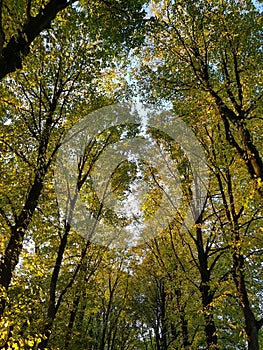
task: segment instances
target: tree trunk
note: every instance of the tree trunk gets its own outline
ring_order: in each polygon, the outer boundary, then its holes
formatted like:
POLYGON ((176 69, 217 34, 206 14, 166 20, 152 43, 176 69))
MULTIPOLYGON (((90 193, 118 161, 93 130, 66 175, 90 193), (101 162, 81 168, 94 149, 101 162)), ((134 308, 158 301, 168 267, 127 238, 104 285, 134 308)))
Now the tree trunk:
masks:
MULTIPOLYGON (((202 230, 200 226, 197 221, 196 236, 196 242, 198 253, 199 268, 201 277, 201 281, 200 290, 202 298, 202 303, 204 315, 205 323, 205 332, 208 349, 215 349, 215 350, 219 349, 217 343, 218 341, 216 331, 216 326, 215 326, 213 313, 211 311, 211 304, 213 300, 214 295, 210 288, 210 271, 208 265, 208 256, 206 251, 204 250, 202 234, 202 230)), ((198 219, 201 220, 201 217, 198 219)))
POLYGON ((50 27, 50 23, 55 18, 58 13, 70 5, 72 3, 77 1, 75 0, 68 1, 66 0, 50 0, 43 9, 42 7, 40 11, 35 17, 29 16, 25 21, 23 26, 21 30, 9 40, 5 47, 1 48, 2 52, 0 63, 0 81, 8 74, 22 68, 22 64, 23 58, 29 54, 30 50, 30 46, 32 43, 39 35, 42 31, 50 27))
MULTIPOLYGON (((2 258, 0 262, 0 286, 4 291, 8 290, 12 277, 13 272, 15 268, 18 263, 23 244, 23 239, 30 223, 31 223, 33 215, 38 203, 39 197, 41 193, 43 186, 44 179, 47 169, 43 166, 37 173, 33 184, 30 190, 25 204, 19 216, 16 220, 15 225, 11 229, 11 236, 2 258)), ((6 299, 5 295, 1 295, 0 306, 0 319, 4 312, 6 303, 6 299)))
POLYGON ((73 307, 70 313, 70 317, 69 322, 67 327, 67 331, 65 339, 65 345, 64 349, 67 350, 69 349, 70 342, 73 328, 76 317, 79 304, 80 300, 80 295, 79 295, 74 299, 73 306, 73 307))
POLYGON ((38 349, 44 349, 47 347, 51 333, 53 325, 53 323, 57 313, 59 305, 56 302, 56 292, 58 279, 62 261, 65 250, 67 243, 68 236, 70 229, 70 225, 66 223, 65 227, 65 231, 60 243, 55 264, 52 274, 50 284, 49 298, 47 316, 47 321, 44 327, 43 332, 44 337, 42 341, 38 344, 38 349))
POLYGON ((234 271, 233 275, 235 284, 238 292, 240 304, 242 309, 245 321, 245 328, 246 334, 248 338, 248 350, 259 350, 258 334, 260 327, 261 321, 257 321, 252 310, 250 306, 247 289, 246 290, 246 285, 244 273, 244 256, 237 251, 233 255, 233 263, 234 271))

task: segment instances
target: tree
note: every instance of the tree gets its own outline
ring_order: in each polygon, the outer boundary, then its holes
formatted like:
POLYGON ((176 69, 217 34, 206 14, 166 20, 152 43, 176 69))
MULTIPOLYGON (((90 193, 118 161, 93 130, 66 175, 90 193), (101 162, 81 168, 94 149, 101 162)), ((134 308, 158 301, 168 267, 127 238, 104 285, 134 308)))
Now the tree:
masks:
POLYGON ((238 154, 246 166, 250 177, 255 181, 255 185, 260 194, 263 171, 261 149, 258 137, 254 135, 254 128, 261 124, 260 113, 262 109, 262 83, 259 77, 261 71, 262 53, 260 46, 262 16, 251 1, 242 1, 237 4, 233 1, 224 1, 220 4, 204 1, 198 3, 191 1, 184 2, 178 1, 174 2, 166 1, 160 7, 157 0, 152 10, 155 15, 155 20, 153 20, 149 37, 153 44, 144 50, 146 59, 150 54, 153 58, 150 66, 139 68, 147 74, 149 82, 151 81, 151 94, 162 87, 161 97, 172 99, 179 113, 181 105, 183 115, 194 101, 200 106, 203 102, 202 110, 206 105, 206 113, 211 109, 217 110, 224 126, 224 133, 234 152, 238 154))
MULTIPOLYGON (((144 88, 145 95, 153 101, 161 100, 171 103, 176 114, 185 120, 193 129, 207 151, 208 162, 218 183, 211 190, 211 199, 212 209, 209 229, 212 235, 212 222, 218 220, 217 224, 221 222, 219 229, 220 236, 223 243, 218 244, 215 240, 209 249, 214 248, 214 244, 219 245, 219 252, 225 250, 227 258, 225 265, 233 264, 233 276, 243 314, 249 349, 259 349, 258 331, 262 321, 259 314, 255 315, 248 296, 248 285, 253 282, 247 279, 251 272, 249 264, 244 263, 248 259, 244 251, 250 246, 249 259, 259 250, 255 241, 254 246, 246 240, 249 230, 244 221, 251 223, 262 219, 260 212, 254 212, 254 201, 262 209, 262 150, 258 130, 263 127, 260 115, 262 108, 262 81, 259 77, 259 73, 262 69, 262 51, 259 44, 262 33, 260 26, 262 15, 251 1, 242 1, 238 5, 233 1, 214 2, 204 1, 198 3, 191 1, 161 2, 155 1, 152 6, 152 12, 155 16, 151 23, 148 39, 149 45, 139 54, 143 63, 136 68, 145 80, 139 82, 144 88), (222 208, 228 212, 225 218, 220 218, 222 208), (242 196, 249 199, 244 206, 242 196), (218 131, 214 130, 212 123, 217 125, 218 131), (239 171, 235 172, 233 168, 239 166, 239 171), (219 201, 222 207, 218 208, 219 201), (245 209, 249 209, 249 215, 245 209), (232 251, 232 257, 228 255, 232 251), (210 164, 211 159, 215 160, 210 164)), ((200 258, 208 253, 206 249, 201 252, 202 243, 198 250, 200 258)), ((199 229, 199 237, 202 237, 204 221, 199 229)), ((199 268, 204 268, 208 264, 203 261, 199 268)), ((218 252, 215 263, 222 254, 218 252)), ((213 304, 211 298, 208 304, 213 304)))
MULTIPOLYGON (((23 241, 28 234, 45 189, 51 187, 49 175, 63 136, 65 132, 81 115, 78 109, 82 102, 82 108, 86 107, 86 112, 104 103, 109 103, 109 98, 102 94, 94 99, 95 86, 94 81, 101 73, 102 67, 110 66, 109 59, 122 44, 122 40, 128 41, 133 30, 131 25, 127 30, 122 25, 125 21, 137 25, 132 16, 140 12, 140 3, 118 4, 118 11, 124 10, 125 14, 121 23, 117 24, 119 14, 111 16, 111 35, 97 37, 102 45, 97 46, 98 41, 92 42, 91 38, 96 30, 93 22, 93 33, 87 32, 88 26, 80 27, 80 23, 84 20, 84 11, 80 8, 73 8, 57 17, 53 31, 49 30, 42 32, 46 27, 54 13, 63 9, 62 4, 69 6, 72 2, 57 2, 51 1, 40 10, 39 14, 31 18, 30 12, 36 11, 31 1, 28 1, 27 13, 30 18, 26 24, 20 29, 10 27, 10 32, 4 34, 7 41, 10 36, 10 41, 3 44, 3 55, 15 53, 13 45, 20 50, 18 54, 8 58, 9 65, 3 61, 3 76, 19 67, 23 57, 28 54, 28 61, 24 63, 23 72, 15 74, 2 83, 2 118, 3 128, 5 133, 1 133, 2 157, 6 158, 6 164, 15 171, 11 172, 6 168, 3 180, 2 194, 4 198, 1 207, 1 219, 4 225, 4 231, 9 233, 4 238, 0 269, 1 299, 1 316, 3 316, 6 305, 7 295, 14 271, 18 263, 23 247, 23 241), (111 42, 117 44, 114 48, 108 45, 111 42), (26 30, 34 30, 33 34, 29 34, 26 30), (27 51, 31 43, 32 52, 27 51), (6 82, 13 83, 7 87, 6 82), (118 30, 122 32, 117 35, 118 30), (25 36, 30 36, 29 40, 25 36)), ((7 13, 26 10, 21 5, 12 7, 1 3, 3 11, 2 24, 8 18, 7 13)), ((101 17, 109 16, 108 11, 112 9, 109 3, 105 3, 100 13, 101 17)), ((90 22, 97 18, 97 29, 103 18, 98 19, 98 3, 96 3, 95 14, 91 15, 90 22)), ((142 14, 138 14, 138 22, 142 14)))
MULTIPOLYGON (((0 5, 0 78, 1 80, 8 74, 22 68, 22 63, 31 50, 31 46, 35 39, 39 37, 41 33, 50 28, 53 21, 62 11, 68 8, 78 9, 84 6, 87 12, 90 21, 89 25, 93 34, 98 34, 96 28, 101 26, 104 38, 107 31, 108 40, 113 35, 115 39, 115 43, 122 41, 124 37, 131 42, 131 37, 134 27, 138 27, 143 17, 142 13, 140 14, 141 7, 145 1, 119 1, 115 2, 109 1, 97 1, 90 4, 85 1, 71 0, 47 0, 42 2, 29 0, 14 2, 1 0, 0 5)), ((74 20, 72 15, 72 22, 74 20)), ((86 23, 82 17, 83 22, 86 23)))
POLYGON ((26 3, 20 2, 12 3, 1 1, 0 6, 0 14, 1 18, 0 25, 0 51, 1 55, 0 74, 0 79, 2 79, 8 74, 22 68, 22 60, 30 53, 30 47, 34 40, 39 36, 41 32, 49 28, 52 22, 59 12, 72 5, 76 1, 58 0, 53 0, 39 4, 35 1, 28 0, 26 3), (11 28, 7 26, 10 19, 10 17, 15 21, 11 28), (21 23, 19 18, 25 18, 25 20, 21 23))
MULTIPOLYGON (((0 349, 115 349, 132 350, 249 348, 258 350, 262 345, 262 142, 262 88, 261 71, 262 51, 260 47, 262 16, 251 1, 176 1, 152 1, 150 7, 144 7, 145 1, 16 1, 2 0, 0 4, 1 13, 0 40, 2 46, 1 73, 0 135, 1 179, 0 195, 1 255, 0 269, 1 295, 0 349), (127 108, 121 123, 101 130, 86 141, 83 154, 79 154, 68 179, 63 167, 56 180, 66 179, 56 189, 66 204, 64 208, 56 197, 53 179, 55 157, 73 163, 62 137, 91 111, 129 97, 133 86, 140 90, 144 102, 152 101, 157 106, 172 106, 170 113, 148 115, 149 126, 143 129, 139 120, 130 122, 127 108), (177 133, 178 140, 168 133, 180 117, 194 133, 204 152, 210 177, 202 203, 195 198, 197 165, 183 146, 191 143, 177 133), (80 228, 73 223, 85 212, 102 221, 102 226, 80 228), (128 150, 132 138, 136 138, 138 158, 119 158, 118 143, 128 150), (125 202, 135 187, 139 215, 125 202), (121 248, 107 247, 112 236, 123 239, 121 248), (140 234, 137 247, 124 246, 129 235, 135 240, 140 234), (108 174, 105 193, 94 178, 104 181, 108 174), (194 220, 191 227, 186 220, 189 210, 194 220), (72 175, 76 181, 72 193, 69 180, 72 175), (105 199, 108 194, 115 204, 109 207, 105 199), (116 159, 109 155, 109 150, 117 150, 116 159), (15 19, 10 26, 5 25, 11 16, 15 19), (76 202, 77 196, 83 205, 81 211, 76 202), (63 149, 65 158, 57 153, 63 149), (128 76, 127 85, 122 77, 128 76), (101 234, 96 242, 96 233, 101 234)), ((95 123, 93 114, 80 125, 95 123)), ((74 137, 75 145, 80 144, 80 138, 74 137)), ((191 150, 196 154, 201 150, 197 147, 191 150)))
MULTIPOLYGON (((31 137, 37 141, 37 152, 33 183, 27 193, 25 202, 19 213, 15 214, 14 223, 8 219, 8 213, 2 212, 11 231, 11 236, 1 263, 1 284, 6 290, 11 282, 12 272, 17 264, 22 245, 23 238, 31 221, 44 184, 44 179, 47 172, 59 147, 60 139, 64 133, 59 134, 56 143, 51 146, 53 131, 56 135, 58 128, 63 121, 63 117, 68 100, 75 83, 80 84, 80 74, 82 79, 92 79, 92 70, 100 69, 99 59, 106 62, 106 53, 110 54, 110 49, 105 50, 104 54, 90 43, 85 42, 87 35, 84 31, 77 30, 78 36, 83 35, 82 44, 79 48, 78 55, 70 49, 64 50, 65 56, 69 58, 68 62, 73 65, 69 71, 70 66, 66 66, 66 61, 58 51, 53 37, 43 35, 35 46, 35 50, 40 50, 40 56, 44 56, 45 47, 49 41, 56 53, 49 51, 49 56, 53 61, 53 67, 43 62, 42 68, 39 72, 39 76, 34 76, 35 82, 30 82, 28 72, 24 73, 24 84, 32 84, 31 92, 26 91, 24 86, 20 87, 24 93, 21 109, 28 110, 28 115, 23 116, 31 137), (89 50, 90 54, 94 53, 90 60, 84 60, 85 50, 89 50), (55 74, 54 79, 46 74, 55 74), (87 66, 91 70, 88 76, 87 66), (44 118, 39 114, 44 113, 44 118), (35 83, 39 86, 34 88, 35 83), (38 111, 36 105, 40 106, 38 111), (48 147, 53 147, 51 151, 48 147)), ((18 30, 20 34, 16 38, 16 34, 10 33, 11 38, 7 46, 3 48, 3 54, 7 63, 3 63, 6 67, 3 71, 3 76, 9 72, 19 67, 23 55, 27 55, 29 46, 42 30, 46 29, 51 20, 60 11, 73 3, 65 1, 51 1, 42 9, 36 17, 31 17, 31 11, 35 11, 32 1, 27 1, 27 23, 18 30), (9 53, 10 51, 14 58, 8 57, 9 53), (15 44, 16 50, 11 46, 15 44)), ((62 19, 58 20, 57 34, 60 41, 60 49, 62 50, 62 40, 69 38, 62 33, 64 29, 68 35, 72 35, 83 18, 83 14, 80 10, 72 9, 70 13, 72 24, 66 19, 67 15, 62 19)), ((108 42, 115 40, 114 34, 118 29, 114 24, 115 19, 113 15, 113 28, 110 36, 104 39, 108 42)), ((123 27, 123 35, 116 38, 118 44, 127 33, 123 27)), ((105 14, 110 7, 107 3, 102 10, 101 15, 105 14)), ((132 4, 132 9, 137 12, 140 4, 132 4)), ((17 101, 8 101, 4 103, 14 105, 17 101)), ((129 4, 124 7, 128 17, 129 4)), ((16 153, 23 158, 20 152, 15 148, 16 153)), ((4 302, 1 307, 1 314, 4 308, 4 302)), ((16 9, 23 12, 24 7, 16 9)), ((33 66, 38 63, 32 61, 33 66)), ((3 14, 3 23, 6 18, 3 14)), ((17 94, 14 88, 12 93, 17 94)))

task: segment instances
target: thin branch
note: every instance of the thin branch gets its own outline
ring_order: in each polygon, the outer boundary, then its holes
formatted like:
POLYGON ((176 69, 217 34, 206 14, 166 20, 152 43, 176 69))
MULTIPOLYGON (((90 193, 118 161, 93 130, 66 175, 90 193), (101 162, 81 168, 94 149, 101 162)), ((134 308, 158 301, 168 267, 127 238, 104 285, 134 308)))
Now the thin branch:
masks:
POLYGON ((32 0, 27 0, 27 6, 26 11, 27 21, 30 21, 31 15, 31 10, 32 0))
POLYGON ((6 223, 9 227, 12 227, 12 223, 11 222, 5 213, 5 212, 1 207, 0 209, 0 213, 4 219, 6 223))
POLYGON ((39 12, 35 17, 30 16, 29 21, 27 18, 22 28, 22 30, 15 34, 9 41, 2 51, 2 59, 0 63, 0 79, 2 79, 8 74, 22 68, 22 62, 24 58, 29 54, 30 50, 30 46, 35 39, 39 36, 39 34, 49 27, 50 27, 50 23, 54 20, 58 13, 60 12, 77 1, 78 0, 50 0, 39 12))

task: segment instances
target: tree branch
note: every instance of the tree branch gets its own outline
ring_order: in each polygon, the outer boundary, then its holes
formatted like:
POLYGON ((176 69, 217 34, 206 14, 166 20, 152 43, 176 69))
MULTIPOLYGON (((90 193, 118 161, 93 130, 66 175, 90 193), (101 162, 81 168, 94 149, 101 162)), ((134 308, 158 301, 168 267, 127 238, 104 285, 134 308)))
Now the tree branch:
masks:
MULTIPOLYGON (((48 4, 42 9, 39 12, 35 17, 30 16, 23 25, 22 30, 12 37, 2 51, 2 57, 0 57, 0 79, 2 79, 8 74, 22 68, 22 62, 24 58, 29 54, 30 50, 30 46, 34 40, 38 37, 41 32, 50 27, 51 21, 55 19, 56 15, 64 9, 78 0, 50 0, 48 4)), ((1 31, 0 33, 0 41, 1 39, 1 31)), ((27 3, 30 5, 30 2, 27 3)))

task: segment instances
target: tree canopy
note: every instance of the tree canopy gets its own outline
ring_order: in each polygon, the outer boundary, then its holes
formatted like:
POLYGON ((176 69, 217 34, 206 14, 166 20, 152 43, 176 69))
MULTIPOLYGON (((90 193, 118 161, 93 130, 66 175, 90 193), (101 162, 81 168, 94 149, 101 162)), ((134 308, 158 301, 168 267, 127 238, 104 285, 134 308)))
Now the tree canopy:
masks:
POLYGON ((258 350, 263 347, 262 204, 263 187, 262 112, 263 108, 262 53, 262 12, 259 2, 247 0, 200 0, 127 1, 49 0, 0 0, 0 300, 0 349, 85 349, 96 350, 239 349, 258 350), (87 216, 94 219, 92 228, 88 225, 87 216))

